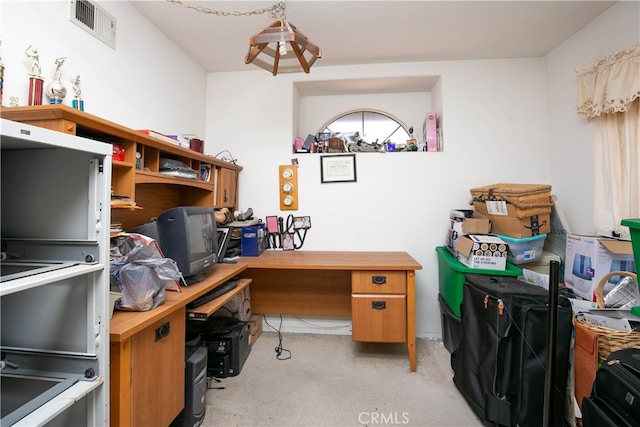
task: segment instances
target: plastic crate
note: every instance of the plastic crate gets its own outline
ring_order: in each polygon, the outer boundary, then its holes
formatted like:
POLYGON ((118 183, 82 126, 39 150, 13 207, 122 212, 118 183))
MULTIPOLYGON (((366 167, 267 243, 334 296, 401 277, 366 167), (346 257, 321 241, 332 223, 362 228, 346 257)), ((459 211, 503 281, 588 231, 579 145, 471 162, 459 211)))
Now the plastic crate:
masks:
POLYGON ((621 221, 621 225, 629 227, 631 239, 635 265, 640 267, 640 218, 636 219, 624 219, 621 221))
POLYGON ((447 248, 440 246, 435 248, 438 256, 439 293, 442 297, 451 311, 459 319, 461 315, 460 308, 463 298, 463 288, 466 273, 481 274, 499 276, 508 276, 517 277, 522 274, 522 269, 508 262, 505 270, 488 270, 484 269, 470 268, 459 262, 447 248))
POLYGON ((512 263, 518 265, 525 263, 537 261, 541 258, 546 237, 546 234, 540 234, 540 235, 522 238, 515 238, 506 236, 496 235, 506 242, 509 246, 507 260, 512 263))

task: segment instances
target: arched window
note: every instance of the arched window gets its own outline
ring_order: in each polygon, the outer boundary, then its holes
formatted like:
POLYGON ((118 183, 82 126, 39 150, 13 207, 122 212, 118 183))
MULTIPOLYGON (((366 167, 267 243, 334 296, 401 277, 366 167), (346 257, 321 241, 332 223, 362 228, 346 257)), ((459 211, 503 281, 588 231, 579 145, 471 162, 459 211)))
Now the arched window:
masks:
POLYGON ((358 109, 339 114, 328 121, 320 129, 317 136, 320 146, 320 150, 327 152, 346 152, 389 151, 418 151, 417 144, 413 138, 413 128, 408 128, 402 121, 383 111, 371 109, 358 109))

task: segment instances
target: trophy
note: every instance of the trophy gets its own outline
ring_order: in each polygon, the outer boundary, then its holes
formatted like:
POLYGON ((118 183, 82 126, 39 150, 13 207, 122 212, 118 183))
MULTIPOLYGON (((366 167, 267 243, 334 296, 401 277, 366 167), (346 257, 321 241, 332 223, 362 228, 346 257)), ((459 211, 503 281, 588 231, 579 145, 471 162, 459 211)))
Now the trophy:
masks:
POLYGON ((80 74, 70 79, 74 93, 74 98, 72 101, 72 107, 81 111, 84 111, 84 102, 81 97, 81 89, 79 88, 80 80, 80 74))
POLYGON ((39 61, 39 55, 37 49, 30 45, 25 51, 25 53, 32 61, 29 76, 29 89, 28 104, 29 106, 42 104, 43 87, 43 79, 41 75, 41 67, 39 61))
POLYGON ((56 68, 53 75, 51 82, 46 85, 45 92, 46 96, 50 99, 50 104, 61 104, 67 93, 66 87, 62 84, 61 79, 62 76, 60 68, 63 65, 66 58, 62 57, 55 60, 56 68))

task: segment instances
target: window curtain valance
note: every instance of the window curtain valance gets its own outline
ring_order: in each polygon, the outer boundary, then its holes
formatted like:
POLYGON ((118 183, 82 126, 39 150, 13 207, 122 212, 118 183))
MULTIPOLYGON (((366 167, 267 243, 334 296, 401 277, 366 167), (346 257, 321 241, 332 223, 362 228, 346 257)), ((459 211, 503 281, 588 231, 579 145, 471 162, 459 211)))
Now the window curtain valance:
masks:
POLYGON ((629 49, 576 69, 578 76, 578 100, 577 111, 579 116, 587 119, 591 119, 601 115, 627 111, 633 102, 640 97, 640 43, 629 49))

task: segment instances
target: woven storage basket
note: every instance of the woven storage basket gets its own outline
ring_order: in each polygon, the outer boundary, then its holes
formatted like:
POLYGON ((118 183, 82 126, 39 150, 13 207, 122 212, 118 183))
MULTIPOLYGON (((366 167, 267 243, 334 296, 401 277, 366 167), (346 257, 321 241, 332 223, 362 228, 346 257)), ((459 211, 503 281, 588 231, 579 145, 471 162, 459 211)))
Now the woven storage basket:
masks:
POLYGON ((517 218, 519 218, 550 213, 553 205, 551 194, 551 186, 539 184, 525 184, 499 183, 483 187, 473 188, 470 191, 473 201, 485 202, 488 201, 505 201, 513 205, 516 209, 517 218))
MULTIPOLYGON (((640 332, 633 332, 621 331, 599 326, 593 325, 581 319, 577 320, 598 335, 598 358, 599 362, 603 362, 612 352, 626 348, 640 348, 640 332)), ((636 274, 625 271, 614 271, 605 275, 600 281, 598 286, 595 291, 597 304, 599 308, 605 308, 603 289, 607 281, 612 277, 618 275, 624 275, 632 277, 637 280, 636 274)))

